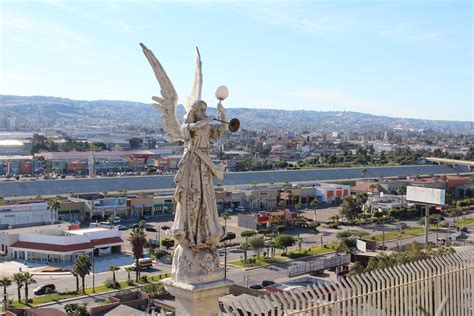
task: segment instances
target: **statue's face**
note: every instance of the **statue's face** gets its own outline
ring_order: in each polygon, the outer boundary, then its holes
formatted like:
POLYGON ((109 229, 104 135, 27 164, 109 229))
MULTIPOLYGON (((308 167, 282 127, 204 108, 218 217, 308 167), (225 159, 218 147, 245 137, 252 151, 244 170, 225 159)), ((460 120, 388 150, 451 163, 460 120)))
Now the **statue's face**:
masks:
POLYGON ((201 108, 197 108, 199 109, 196 109, 194 113, 196 121, 198 121, 204 119, 206 115, 206 113, 205 109, 201 108))

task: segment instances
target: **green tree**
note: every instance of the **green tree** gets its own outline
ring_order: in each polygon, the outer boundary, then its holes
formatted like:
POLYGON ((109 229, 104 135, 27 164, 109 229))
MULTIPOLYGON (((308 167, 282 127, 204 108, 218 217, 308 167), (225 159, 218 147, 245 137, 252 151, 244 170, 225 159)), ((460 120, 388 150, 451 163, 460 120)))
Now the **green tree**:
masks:
POLYGON ((252 249, 256 251, 257 255, 257 258, 259 258, 261 249, 265 247, 265 242, 263 236, 258 235, 250 238, 249 237, 248 243, 252 249))
POLYGON ((135 261, 136 282, 138 282, 139 278, 139 259, 142 258, 144 250, 144 246, 146 245, 146 240, 144 230, 141 226, 136 228, 135 228, 131 231, 130 236, 130 241, 132 246, 132 250, 135 261))
POLYGON ((24 286, 25 300, 25 304, 29 305, 28 304, 29 302, 28 291, 29 285, 37 283, 35 279, 34 281, 33 275, 28 272, 24 272, 23 275, 24 286))
POLYGON ((68 316, 87 316, 88 314, 87 310, 87 306, 86 304, 70 303, 71 304, 66 304, 64 307, 64 309, 68 316))
POLYGON ((54 212, 57 212, 60 208, 60 201, 58 197, 55 197, 47 201, 47 209, 50 210, 51 210, 51 223, 53 223, 54 219, 54 212))
POLYGON ((278 233, 279 234, 283 233, 282 232, 286 230, 286 226, 282 225, 277 225, 279 226, 275 226, 277 227, 275 228, 278 233))
POLYGON ((82 290, 84 294, 85 292, 85 276, 90 274, 91 268, 91 259, 88 255, 84 254, 81 254, 76 260, 73 268, 82 280, 82 290))
POLYGON ((132 270, 133 272, 135 268, 132 266, 127 266, 126 268, 125 266, 125 271, 127 271, 127 283, 130 284, 131 282, 131 278, 130 273, 132 270))
POLYGON ((17 287, 17 292, 18 302, 21 302, 21 290, 24 285, 24 274, 23 272, 20 272, 13 274, 13 281, 16 283, 17 287))
POLYGON ((227 212, 223 212, 221 215, 221 216, 224 220, 224 233, 228 232, 227 231, 227 221, 230 217, 230 214, 227 212))
POLYGON ((275 242, 278 248, 286 250, 285 251, 285 253, 287 252, 288 248, 289 247, 294 245, 295 244, 295 240, 293 236, 284 234, 280 235, 279 235, 275 238, 275 242))
POLYGON ((365 268, 360 262, 357 261, 350 267, 349 276, 351 276, 363 273, 365 268))
POLYGON ((174 246, 175 242, 176 241, 172 238, 162 238, 161 242, 161 246, 165 247, 167 251, 174 246))
POLYGON ((244 251, 244 262, 247 262, 247 250, 250 249, 250 245, 245 241, 240 244, 240 248, 244 251))
POLYGON ((71 274, 75 277, 76 281, 76 292, 79 292, 79 275, 77 271, 76 266, 74 265, 71 271, 71 274))
POLYGON ((11 286, 13 280, 9 277, 2 277, 0 280, 0 286, 4 287, 3 288, 3 292, 4 300, 3 298, 4 309, 5 311, 8 307, 7 291, 7 287, 11 286))
POLYGON ((116 280, 116 276, 115 272, 120 270, 120 267, 116 265, 111 265, 108 269, 109 272, 110 270, 113 274, 113 282, 115 288, 118 285, 116 280))
POLYGON ((248 240, 248 238, 253 236, 256 235, 256 231, 252 230, 246 230, 241 232, 241 237, 245 237, 246 239, 247 242, 248 240))

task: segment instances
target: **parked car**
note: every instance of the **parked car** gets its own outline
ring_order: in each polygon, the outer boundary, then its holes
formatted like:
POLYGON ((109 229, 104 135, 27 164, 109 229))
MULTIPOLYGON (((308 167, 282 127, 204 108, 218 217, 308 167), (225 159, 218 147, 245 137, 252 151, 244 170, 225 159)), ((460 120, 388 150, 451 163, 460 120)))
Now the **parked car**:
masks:
POLYGON ((233 213, 234 211, 234 209, 232 208, 227 208, 229 209, 225 209, 225 212, 229 213, 233 213))
POLYGON ((139 228, 140 224, 139 226, 139 223, 135 223, 131 225, 131 228, 139 228))
POLYGON ((387 246, 379 245, 377 245, 376 248, 378 250, 386 250, 389 248, 387 246))
POLYGON ((129 228, 127 226, 123 225, 116 225, 115 228, 117 228, 119 230, 126 230, 129 228))
POLYGON ((237 212, 245 212, 245 207, 241 206, 238 206, 236 209, 237 212))
POLYGON ((120 224, 121 222, 121 218, 117 216, 118 217, 114 217, 113 222, 113 224, 120 224))
POLYGON ((34 295, 42 295, 50 293, 55 291, 56 289, 55 285, 53 284, 45 284, 47 285, 42 285, 33 290, 34 295))
POLYGON ((250 285, 249 288, 257 290, 263 289, 263 286, 260 284, 252 284, 254 285, 250 285))
POLYGON ((154 226, 148 225, 146 227, 145 225, 145 230, 149 232, 157 232, 157 230, 154 226))
POLYGON ((262 282, 262 286, 265 287, 270 286, 275 284, 275 282, 271 280, 263 280, 262 282))

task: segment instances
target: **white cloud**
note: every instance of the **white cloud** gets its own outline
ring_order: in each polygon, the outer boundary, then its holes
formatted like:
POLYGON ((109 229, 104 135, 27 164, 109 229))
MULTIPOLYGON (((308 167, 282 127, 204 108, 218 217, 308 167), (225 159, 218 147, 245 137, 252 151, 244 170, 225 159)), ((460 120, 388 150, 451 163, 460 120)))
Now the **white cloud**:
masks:
POLYGON ((47 37, 53 40, 64 39, 68 39, 72 42, 76 42, 82 44, 89 42, 89 38, 83 34, 53 23, 34 19, 3 14, 0 23, 0 27, 4 30, 15 30, 23 33, 27 33, 36 36, 40 36, 47 37))

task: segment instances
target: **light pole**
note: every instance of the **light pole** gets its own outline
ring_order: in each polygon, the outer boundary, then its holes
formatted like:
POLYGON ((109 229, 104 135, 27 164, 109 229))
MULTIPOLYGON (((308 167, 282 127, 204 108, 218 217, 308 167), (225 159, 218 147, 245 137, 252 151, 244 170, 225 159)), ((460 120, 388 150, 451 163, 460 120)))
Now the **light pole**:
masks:
POLYGON ((95 250, 93 247, 92 256, 92 266, 93 272, 92 270, 93 286, 93 291, 95 294, 95 267, 94 250, 95 250))

